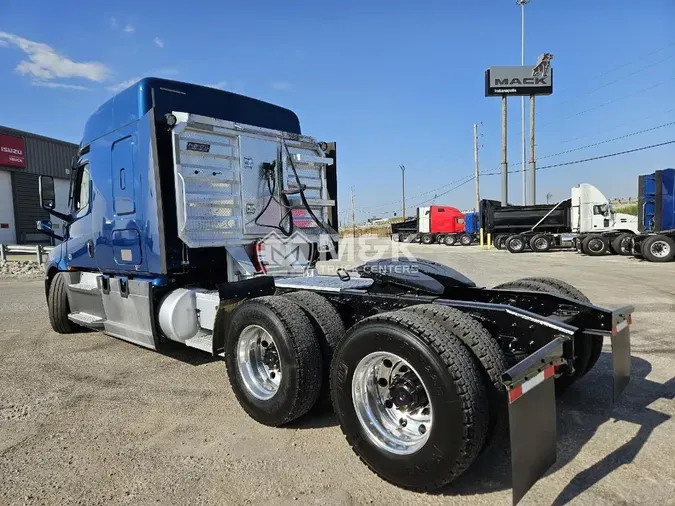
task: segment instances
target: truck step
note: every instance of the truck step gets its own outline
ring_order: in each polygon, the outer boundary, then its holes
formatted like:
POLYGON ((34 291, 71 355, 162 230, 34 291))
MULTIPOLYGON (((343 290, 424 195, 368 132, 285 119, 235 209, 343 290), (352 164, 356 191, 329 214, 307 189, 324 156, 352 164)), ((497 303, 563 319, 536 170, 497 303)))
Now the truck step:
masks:
POLYGON ((185 344, 190 347, 195 348, 208 353, 212 353, 212 335, 210 334, 196 336, 185 341, 185 344))
POLYGON ((94 329, 103 329, 104 325, 105 319, 101 318, 97 316, 82 312, 75 312, 68 315, 68 319, 79 325, 94 329))

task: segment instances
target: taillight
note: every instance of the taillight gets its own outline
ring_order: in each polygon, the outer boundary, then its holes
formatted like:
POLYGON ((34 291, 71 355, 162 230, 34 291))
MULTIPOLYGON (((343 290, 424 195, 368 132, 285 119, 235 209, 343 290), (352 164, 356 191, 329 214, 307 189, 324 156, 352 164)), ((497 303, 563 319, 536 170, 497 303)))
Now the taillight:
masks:
POLYGON ((265 254, 265 249, 263 241, 257 241, 256 244, 255 249, 254 264, 258 272, 267 273, 267 264, 265 254))

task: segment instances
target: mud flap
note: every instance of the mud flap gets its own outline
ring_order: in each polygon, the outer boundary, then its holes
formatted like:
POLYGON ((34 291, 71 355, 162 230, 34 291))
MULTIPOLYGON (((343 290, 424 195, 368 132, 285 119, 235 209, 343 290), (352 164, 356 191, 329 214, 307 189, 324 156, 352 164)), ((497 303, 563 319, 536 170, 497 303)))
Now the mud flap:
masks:
POLYGON ((631 365, 630 326, 632 319, 631 314, 633 309, 631 306, 614 311, 612 317, 612 333, 611 338, 613 370, 613 402, 616 402, 618 398, 625 389, 630 381, 631 365))
POLYGON ((503 379, 508 391, 509 399, 509 415, 512 470, 513 505, 517 504, 529 490, 546 472, 555 462, 557 457, 556 444, 557 438, 555 392, 554 382, 556 366, 562 357, 563 345, 570 337, 558 337, 504 373, 503 379))

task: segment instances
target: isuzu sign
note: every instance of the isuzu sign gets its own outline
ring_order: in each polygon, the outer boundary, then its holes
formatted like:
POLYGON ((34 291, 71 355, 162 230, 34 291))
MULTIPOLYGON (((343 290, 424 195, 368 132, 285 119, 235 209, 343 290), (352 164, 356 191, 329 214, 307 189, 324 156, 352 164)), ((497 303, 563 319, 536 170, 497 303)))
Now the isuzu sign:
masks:
POLYGON ((485 96, 507 96, 550 95, 553 90, 553 78, 550 62, 553 57, 550 53, 545 53, 539 57, 538 65, 532 66, 498 66, 488 68, 485 75, 485 96))
POLYGON ((0 134, 0 166, 25 167, 25 159, 24 140, 21 138, 0 134))

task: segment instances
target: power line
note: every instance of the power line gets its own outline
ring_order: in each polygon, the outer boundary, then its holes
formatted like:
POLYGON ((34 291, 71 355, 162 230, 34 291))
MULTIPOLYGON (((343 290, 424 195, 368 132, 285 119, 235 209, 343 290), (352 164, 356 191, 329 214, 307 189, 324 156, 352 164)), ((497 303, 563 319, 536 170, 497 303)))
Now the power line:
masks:
MULTIPOLYGON (((639 131, 633 132, 617 137, 582 146, 559 152, 538 157, 537 160, 553 157, 574 152, 619 140, 663 128, 670 126, 675 125, 675 121, 671 122, 644 129, 639 131)), ((485 172, 480 173, 481 175, 490 173, 497 170, 497 166, 485 172)), ((508 172, 521 172, 523 171, 510 171, 508 172)), ((510 161, 508 165, 511 165, 510 161)))
POLYGON ((635 95, 652 89, 667 83, 672 82, 673 78, 669 78, 658 83, 652 85, 646 88, 641 89, 620 97, 603 103, 595 106, 557 120, 542 125, 542 128, 569 119, 582 115, 605 106, 625 99, 635 95))
POLYGON ((604 84, 578 95, 557 104, 558 106, 564 105, 579 98, 586 96, 594 92, 621 81, 627 77, 640 73, 649 68, 653 67, 662 63, 674 57, 675 57, 675 53, 658 61, 642 67, 634 71, 619 78, 604 84))
MULTIPOLYGON (((644 146, 620 152, 611 153, 594 157, 550 165, 547 166, 537 167, 536 170, 543 170, 588 162, 632 153, 675 143, 675 140, 674 140, 664 142, 647 146, 644 146)), ((497 175, 501 172, 496 172, 486 173, 481 175, 497 175)), ((521 170, 516 170, 508 172, 513 173, 521 172, 521 170)))
POLYGON ((594 143, 560 152, 538 157, 538 160, 549 158, 578 151, 589 148, 623 139, 648 132, 663 128, 670 126, 675 125, 675 121, 671 122, 649 128, 634 132, 610 139, 605 140, 594 143))
POLYGON ((608 130, 604 129, 600 132, 597 131, 593 133, 587 134, 570 139, 565 140, 560 142, 559 144, 564 144, 582 139, 599 133, 604 133, 608 131, 614 130, 620 127, 653 118, 655 116, 660 116, 668 114, 675 111, 675 108, 672 108, 666 111, 662 111, 656 114, 651 114, 645 117, 635 120, 632 119, 628 121, 622 123, 616 124, 608 130))
MULTIPOLYGON (((461 178, 441 186, 437 188, 420 193, 411 196, 406 198, 406 202, 421 196, 426 195, 447 187, 464 180, 464 178, 469 176, 465 176, 461 178)), ((358 210, 363 210, 377 208, 385 207, 401 203, 398 199, 397 201, 388 202, 386 203, 368 206, 359 207, 358 210)))

